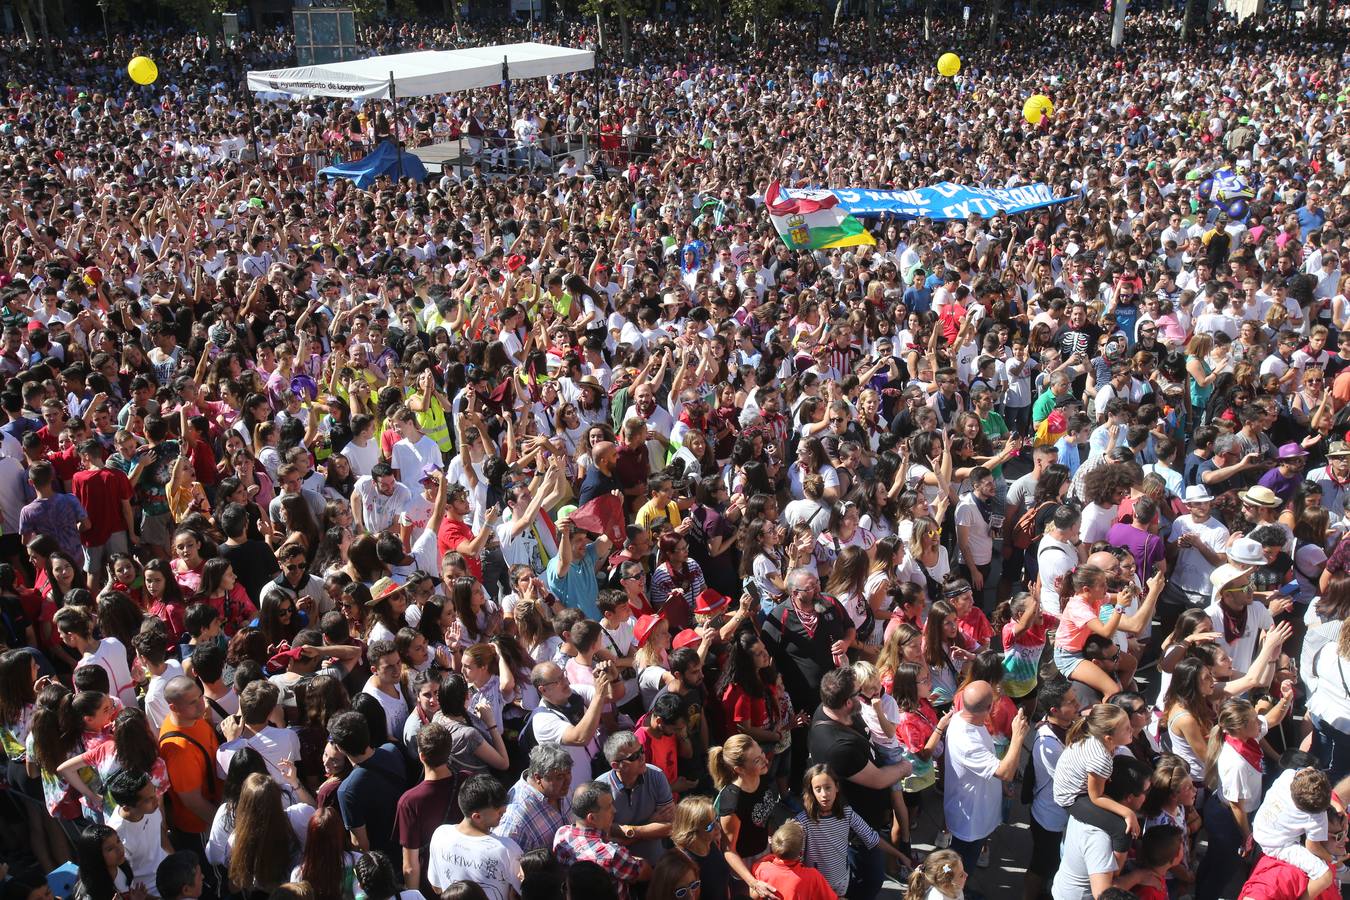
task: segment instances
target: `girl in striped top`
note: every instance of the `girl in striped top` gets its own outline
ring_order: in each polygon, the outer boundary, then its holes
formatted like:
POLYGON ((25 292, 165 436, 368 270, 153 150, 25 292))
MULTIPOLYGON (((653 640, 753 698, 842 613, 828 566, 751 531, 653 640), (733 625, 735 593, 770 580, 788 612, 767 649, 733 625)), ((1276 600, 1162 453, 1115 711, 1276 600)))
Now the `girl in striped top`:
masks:
POLYGON ((912 866, 912 862, 879 836, 853 809, 844 803, 838 777, 829 766, 817 764, 807 769, 801 794, 804 810, 795 817, 806 831, 806 849, 803 864, 817 869, 841 898, 847 890, 849 881, 848 851, 850 834, 854 835, 869 849, 880 844, 885 852, 899 859, 907 866, 912 866))

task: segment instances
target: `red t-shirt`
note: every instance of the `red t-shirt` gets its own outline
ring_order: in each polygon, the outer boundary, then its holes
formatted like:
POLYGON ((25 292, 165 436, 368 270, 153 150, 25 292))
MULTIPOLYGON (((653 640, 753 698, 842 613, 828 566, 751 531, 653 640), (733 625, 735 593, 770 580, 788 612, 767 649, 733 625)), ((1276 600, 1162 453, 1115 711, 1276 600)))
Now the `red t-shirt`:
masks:
POLYGON ((90 528, 81 534, 83 544, 87 547, 103 546, 112 535, 126 530, 126 524, 123 514, 122 502, 131 500, 133 491, 130 481, 124 473, 116 469, 104 468, 75 472, 72 483, 72 494, 84 506, 90 521, 90 528))
MULTIPOLYGON (((1310 878, 1302 870, 1291 864, 1266 856, 1262 856, 1238 896, 1244 900, 1295 900, 1306 892, 1310 878)), ((1318 896, 1317 900, 1340 900, 1339 885, 1333 880, 1332 885, 1318 896)))
POLYGON ((766 728, 768 721, 767 705, 765 699, 752 696, 739 685, 730 683, 723 692, 721 698, 727 736, 737 734, 739 730, 736 726, 740 723, 759 728, 766 728))
POLYGON ((189 460, 193 467, 193 472, 197 481, 206 486, 216 485, 220 478, 214 452, 208 442, 199 440, 192 443, 189 452, 189 460))
POLYGON ((669 784, 673 785, 678 777, 678 755, 677 740, 674 735, 659 737, 652 734, 645 725, 637 728, 635 734, 646 753, 647 762, 659 768, 666 777, 669 784))
POLYGON ((993 629, 984 613, 979 607, 973 605, 964 617, 956 619, 959 632, 965 637, 967 645, 976 646, 987 646, 993 634, 993 629))
MULTIPOLYGON (((453 520, 447 517, 442 520, 437 537, 438 559, 450 550, 458 548, 461 544, 474 538, 474 533, 472 529, 466 522, 453 520)), ((466 556, 466 566, 471 576, 480 581, 482 580, 482 565, 479 559, 466 556)))

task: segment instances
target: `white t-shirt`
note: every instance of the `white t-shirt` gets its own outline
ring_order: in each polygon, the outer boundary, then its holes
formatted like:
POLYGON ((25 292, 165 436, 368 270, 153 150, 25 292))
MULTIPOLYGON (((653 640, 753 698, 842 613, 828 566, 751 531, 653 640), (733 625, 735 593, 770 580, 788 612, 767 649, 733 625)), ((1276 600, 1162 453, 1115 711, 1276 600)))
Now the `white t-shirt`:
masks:
POLYGON ((404 723, 410 712, 409 706, 405 700, 402 691, 397 689, 392 697, 378 688, 377 683, 373 674, 361 691, 376 698, 380 703, 385 712, 390 735, 401 735, 404 723))
POLYGON ((220 745, 217 751, 217 760, 222 771, 228 772, 230 763, 234 755, 246 748, 252 748, 264 759, 270 775, 289 793, 279 767, 281 761, 287 759, 298 763, 301 752, 298 734, 290 729, 267 725, 256 733, 243 735, 220 745))
POLYGON ((157 867, 168 854, 164 851, 162 841, 163 813, 159 807, 136 822, 125 821, 120 807, 109 816, 107 823, 119 836, 125 846, 127 862, 132 866, 132 881, 143 883, 153 891, 157 867))
POLYGON ((1298 770, 1288 769, 1280 775, 1267 793, 1252 823, 1252 835, 1257 845, 1267 854, 1302 842, 1304 836, 1314 841, 1326 841, 1328 837, 1327 813, 1308 813, 1301 810, 1295 805, 1291 795, 1291 784, 1298 770))
POLYGON ((358 477, 369 475, 374 465, 379 462, 380 454, 378 443, 373 439, 368 441, 365 447, 357 446, 354 441, 347 444, 340 453, 349 460, 353 474, 358 477))
POLYGON ((1246 672, 1252 665, 1260 632, 1274 626, 1274 621, 1265 605, 1259 602, 1252 602, 1247 608, 1246 625, 1240 637, 1235 642, 1230 642, 1224 637, 1223 616, 1220 607, 1220 601, 1216 599, 1206 610, 1213 625, 1213 630, 1219 634, 1217 641, 1231 657, 1234 672, 1246 672))
POLYGON ((988 565, 992 560, 993 542, 991 521, 986 519, 978 507, 973 492, 962 497, 957 506, 955 513, 955 520, 958 527, 967 526, 967 543, 970 558, 964 562, 978 565, 988 565))
POLYGON ((1114 873, 1118 868, 1115 855, 1112 851, 1110 837, 1105 831, 1086 824, 1075 818, 1070 818, 1065 830, 1060 865, 1053 882, 1051 890, 1053 900, 1092 900, 1091 874, 1114 873))
POLYGON ((482 837, 465 835, 455 825, 442 825, 434 832, 428 849, 427 878, 432 886, 442 891, 456 881, 470 881, 478 884, 485 892, 489 900, 509 900, 513 892, 518 894, 520 889, 520 858, 523 850, 509 837, 491 834, 482 837))
POLYGON ((946 780, 943 802, 948 828, 954 837, 967 842, 982 841, 997 828, 1001 820, 1002 783, 994 774, 1000 763, 994 751, 993 737, 986 727, 969 724, 959 712, 951 718, 947 736, 944 769, 946 780))
POLYGON ((165 659, 166 668, 162 674, 150 676, 145 697, 145 711, 154 732, 158 734, 161 727, 169 712, 169 706, 164 694, 166 684, 175 677, 183 674, 182 665, 177 660, 165 659))
POLYGON ((360 504, 363 523, 367 532, 374 534, 391 529, 412 501, 412 493, 403 483, 395 483, 393 491, 390 495, 381 494, 372 477, 363 475, 355 482, 352 495, 352 502, 360 504))
MULTIPOLYGON (((564 732, 571 728, 572 724, 561 711, 542 702, 532 715, 530 721, 536 743, 560 743, 564 732)), ((562 744, 573 760, 571 791, 591 781, 591 759, 598 750, 598 738, 594 738, 584 746, 562 744)), ((573 693, 581 697, 588 705, 594 696, 594 685, 573 683, 572 687, 573 693)))
MULTIPOLYGON (((1219 782, 1219 796, 1226 803, 1240 803, 1244 811, 1249 814, 1255 811, 1260 804, 1262 795, 1262 772, 1251 765, 1232 747, 1225 742, 1221 748, 1217 763, 1217 771, 1219 782)), ((1268 729, 1262 718, 1262 737, 1268 729)))
POLYGON ((1117 512, 1117 506, 1102 507, 1094 503, 1087 503, 1081 513, 1080 534, 1081 540, 1089 544, 1101 540, 1105 540, 1111 526, 1114 522, 1117 512))
MULTIPOLYGON (((1196 548, 1187 547, 1179 550, 1175 568, 1170 574, 1170 579, 1178 587, 1191 593, 1208 594, 1210 590, 1209 577, 1214 568, 1206 557, 1196 548)), ((1168 538, 1168 544, 1175 544, 1184 534, 1195 534, 1215 553, 1223 557, 1230 531, 1213 515, 1203 523, 1196 523, 1189 514, 1178 517, 1173 523, 1168 538)))
POLYGON ((391 455, 391 465, 398 475, 398 479, 412 494, 420 490, 419 481, 424 466, 433 465, 438 468, 442 468, 442 453, 436 441, 428 435, 422 434, 415 444, 403 438, 394 445, 391 455))
POLYGON ((1077 548, 1072 544, 1057 539, 1047 533, 1042 539, 1037 552, 1040 583, 1040 604, 1044 610, 1057 616, 1061 613, 1059 588, 1057 582, 1070 570, 1077 566, 1078 562, 1077 548))
POLYGON ((89 665, 98 665, 107 672, 110 684, 110 692, 126 707, 137 705, 136 689, 131 675, 125 646, 116 637, 104 637, 94 652, 84 654, 77 664, 77 668, 89 665))

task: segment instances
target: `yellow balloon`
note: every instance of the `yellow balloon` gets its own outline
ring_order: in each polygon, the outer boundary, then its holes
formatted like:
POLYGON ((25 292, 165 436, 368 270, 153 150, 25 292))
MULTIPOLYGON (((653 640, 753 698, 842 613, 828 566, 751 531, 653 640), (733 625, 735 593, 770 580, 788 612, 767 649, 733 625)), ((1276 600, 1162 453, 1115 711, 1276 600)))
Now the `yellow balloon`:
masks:
POLYGON ((1052 101, 1045 95, 1037 94, 1027 99, 1024 104, 1023 113, 1025 120, 1033 125, 1039 124, 1045 116, 1053 114, 1054 109, 1052 101))
POLYGON ((937 62, 937 69, 942 76, 949 77, 953 77, 960 71, 961 65, 961 61, 958 55, 949 51, 940 56, 937 62))
POLYGON ((128 63, 128 74, 134 82, 140 85, 149 85, 155 82, 158 76, 157 66, 150 58, 143 56, 137 56, 128 63))

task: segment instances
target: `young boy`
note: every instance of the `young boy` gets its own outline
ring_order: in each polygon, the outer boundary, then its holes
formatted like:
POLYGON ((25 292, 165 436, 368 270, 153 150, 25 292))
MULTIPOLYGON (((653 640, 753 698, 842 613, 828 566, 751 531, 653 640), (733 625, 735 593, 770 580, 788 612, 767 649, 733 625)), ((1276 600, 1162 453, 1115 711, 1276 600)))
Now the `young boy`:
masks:
POLYGON ((223 623, 218 611, 208 603, 196 603, 189 608, 184 618, 184 624, 187 640, 180 643, 180 656, 184 659, 190 659, 198 646, 220 645, 225 649, 223 640, 223 623))
POLYGON ((755 878, 768 884, 775 888, 780 900, 836 900, 837 896, 822 874, 817 869, 801 864, 805 843, 805 832, 802 826, 794 821, 788 821, 779 827, 770 838, 769 847, 771 855, 757 862, 751 871, 755 878))
POLYGON ((510 838, 492 834, 492 829, 500 822, 507 805, 506 789, 490 775, 475 775, 466 780, 459 790, 458 801, 464 819, 457 825, 440 825, 432 835, 428 850, 427 880, 436 891, 443 891, 456 881, 471 881, 480 884, 490 900, 503 900, 519 893, 521 848, 510 838))
POLYGON ((145 711, 156 735, 169 713, 169 706, 164 694, 166 685, 173 678, 184 673, 182 666, 177 660, 169 659, 166 652, 167 633, 161 620, 148 618, 140 631, 132 640, 139 664, 149 677, 145 697, 145 711))
POLYGON ((682 521, 678 507, 673 498, 674 493, 673 480, 669 477, 660 473, 649 476, 648 483, 649 500, 637 512, 636 523, 641 527, 650 529, 660 524, 667 524, 672 527, 678 527, 682 521))
POLYGON ((1140 841, 1136 869, 1117 881, 1117 886, 1128 889, 1140 900, 1168 900, 1167 876, 1170 870, 1183 862, 1184 850, 1183 832, 1180 827, 1168 824, 1154 826, 1145 831, 1140 841))
POLYGON ((158 794, 153 783, 147 774, 122 768, 108 778, 106 786, 117 807, 108 818, 107 823, 120 837, 125 847, 127 862, 132 866, 132 883, 154 884, 159 866, 173 851, 168 841, 158 794))
POLYGON ((191 900, 202 897, 203 891, 203 875, 197 855, 191 851, 179 851, 171 854, 160 863, 156 873, 154 882, 157 894, 163 900, 191 900))
POLYGON ((1331 802, 1331 784, 1325 772, 1309 767, 1283 772, 1267 792, 1252 824, 1252 837, 1257 846, 1267 855, 1296 866, 1313 880, 1325 874, 1331 856, 1324 846, 1329 838, 1327 811, 1331 802))
MULTIPOLYGON (((601 590, 597 600, 597 605, 602 615, 601 622, 603 635, 602 646, 614 654, 614 664, 623 677, 626 701, 639 697, 635 663, 635 655, 638 648, 635 637, 635 623, 631 614, 631 608, 626 593, 618 590, 601 590)), ((643 712, 639 705, 637 716, 643 712)))

